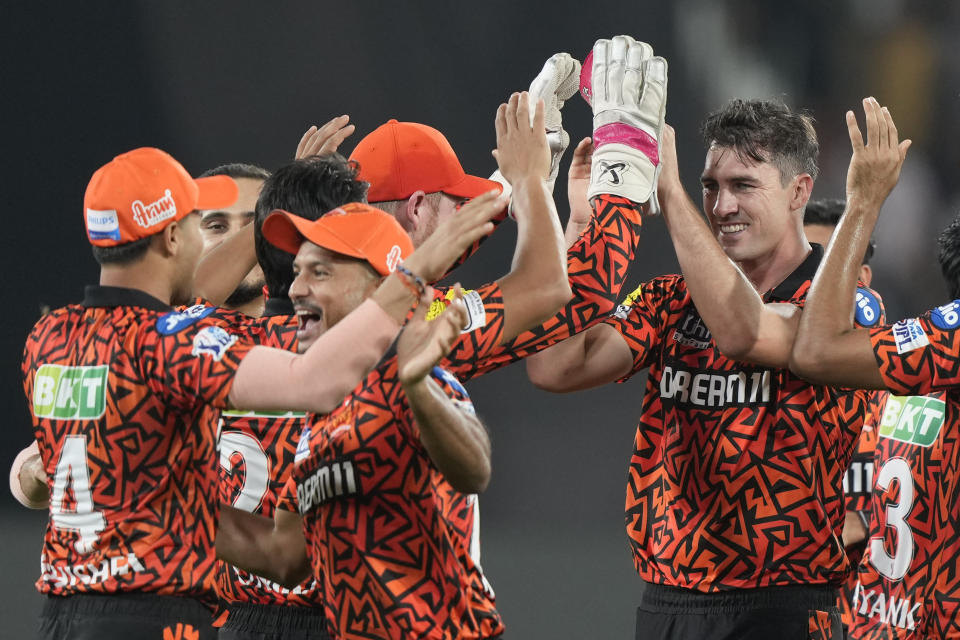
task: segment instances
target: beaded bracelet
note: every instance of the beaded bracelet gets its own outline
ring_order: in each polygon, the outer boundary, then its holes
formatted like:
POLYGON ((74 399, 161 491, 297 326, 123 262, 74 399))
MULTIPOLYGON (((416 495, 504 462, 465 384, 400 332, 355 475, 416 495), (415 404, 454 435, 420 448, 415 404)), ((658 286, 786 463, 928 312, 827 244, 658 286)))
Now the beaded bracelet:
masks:
POLYGON ((396 272, 404 277, 401 279, 404 283, 416 296, 418 301, 422 297, 426 290, 426 285, 423 279, 405 267, 401 262, 396 265, 396 272))

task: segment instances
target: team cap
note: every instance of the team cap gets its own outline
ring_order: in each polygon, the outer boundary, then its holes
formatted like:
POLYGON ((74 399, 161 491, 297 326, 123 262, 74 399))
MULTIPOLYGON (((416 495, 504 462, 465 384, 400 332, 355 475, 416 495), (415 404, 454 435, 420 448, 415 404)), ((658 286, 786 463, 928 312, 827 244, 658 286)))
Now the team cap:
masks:
POLYGON ((312 221, 282 210, 274 210, 263 223, 262 232, 267 241, 285 252, 296 254, 305 240, 336 253, 365 260, 381 275, 388 275, 396 269, 397 264, 408 257, 413 251, 413 245, 407 233, 393 217, 385 212, 363 203, 350 203, 335 209, 312 221))
POLYGON ((230 177, 222 175, 193 179, 179 162, 161 149, 142 147, 118 156, 95 172, 87 187, 84 199, 85 223, 88 238, 92 245, 106 247, 124 244, 158 233, 171 223, 179 220, 195 210, 222 208, 232 205, 238 197, 237 185, 230 177))
POLYGON ((495 189, 502 192, 502 187, 499 183, 465 173, 454 151, 442 133, 432 127, 412 122, 402 122, 392 119, 369 134, 359 142, 349 158, 359 164, 359 178, 370 184, 367 200, 371 203, 404 200, 418 190, 428 193, 441 192, 464 198, 473 198, 495 189))

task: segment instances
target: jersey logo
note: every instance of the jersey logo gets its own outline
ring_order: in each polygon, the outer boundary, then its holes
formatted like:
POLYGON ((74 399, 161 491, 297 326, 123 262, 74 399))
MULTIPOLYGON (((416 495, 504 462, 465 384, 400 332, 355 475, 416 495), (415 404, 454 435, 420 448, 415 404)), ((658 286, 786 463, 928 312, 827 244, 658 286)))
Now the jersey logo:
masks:
POLYGON ((300 437, 295 454, 294 463, 299 462, 309 456, 309 444, 311 436, 311 428, 308 426, 303 429, 300 437))
POLYGON ((641 284, 620 303, 612 315, 617 318, 622 320, 626 319, 632 306, 633 306, 635 302, 640 296, 642 291, 643 285, 641 284))
POLYGON ((745 406, 769 402, 771 398, 770 370, 717 372, 709 369, 684 368, 667 365, 663 369, 659 385, 661 398, 685 407, 718 409, 733 406, 745 406))
POLYGON ((929 341, 920 323, 916 318, 899 321, 892 326, 898 353, 903 354, 924 346, 929 345, 929 341))
POLYGON ((856 294, 855 305, 855 319, 858 324, 863 327, 872 327, 880 320, 880 304, 873 292, 863 287, 858 287, 856 294))
MULTIPOLYGON (((467 312, 467 322, 461 332, 463 334, 485 326, 487 322, 485 307, 482 296, 476 290, 466 290, 463 294, 462 300, 467 312)), ((431 321, 438 317, 454 300, 454 292, 451 288, 441 299, 433 300, 426 315, 426 320, 431 321)))
POLYGON ((88 236, 91 240, 97 240, 108 239, 120 242, 121 238, 118 215, 115 210, 97 210, 86 208, 86 217, 88 236))
POLYGON ((599 175, 596 182, 606 182, 612 185, 619 185, 623 184, 623 179, 622 174, 626 173, 629 168, 625 162, 609 162, 600 160, 598 165, 599 175))
POLYGON ((944 422, 945 410, 945 402, 937 398, 926 396, 899 396, 889 395, 879 429, 879 436, 910 444, 929 448, 937 439, 944 422))
POLYGON ((686 315, 680 327, 674 331, 673 340, 683 345, 702 350, 709 348, 712 338, 711 333, 695 310, 691 309, 686 315))
POLYGON ((41 366, 35 374, 33 400, 33 412, 36 417, 58 420, 85 419, 97 419, 105 414, 108 369, 108 365, 72 367, 47 364, 41 366))
POLYGON ((938 328, 944 330, 952 330, 960 326, 960 300, 953 300, 955 301, 939 307, 931 312, 931 322, 938 328))
POLYGON ((168 313, 158 318, 156 322, 156 327, 158 332, 163 335, 171 335, 179 332, 200 320, 212 314, 216 309, 215 307, 199 304, 190 307, 182 311, 168 313))
POLYGON ((359 484, 353 463, 348 459, 323 463, 314 471, 297 483, 297 497, 299 512, 304 515, 313 508, 340 497, 357 495, 359 484))
POLYGON ((237 337, 216 326, 206 327, 199 331, 194 338, 193 343, 192 355, 196 356, 205 355, 213 358, 214 360, 219 361, 229 348, 237 341, 237 337))

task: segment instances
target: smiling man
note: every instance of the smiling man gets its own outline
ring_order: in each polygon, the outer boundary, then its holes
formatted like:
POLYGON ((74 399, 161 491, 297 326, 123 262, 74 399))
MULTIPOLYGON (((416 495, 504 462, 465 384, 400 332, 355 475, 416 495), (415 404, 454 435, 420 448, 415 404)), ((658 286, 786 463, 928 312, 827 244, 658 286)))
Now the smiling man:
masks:
MULTIPOLYGON (((842 634, 835 589, 851 569, 839 537, 844 519, 842 477, 862 421, 865 395, 810 385, 787 370, 796 318, 823 250, 809 245, 802 232, 803 212, 816 177, 818 145, 810 118, 776 102, 736 100, 706 118, 702 132, 708 148, 702 177, 704 218, 685 193, 678 174, 673 129, 665 127, 661 141, 658 197, 684 274, 660 276, 639 286, 606 322, 531 359, 527 370, 536 385, 555 391, 571 391, 623 379, 650 368, 630 469, 626 503, 626 525, 636 568, 645 583, 637 613, 637 638, 838 638, 842 634)), ((869 290, 870 304, 880 304, 869 290)))

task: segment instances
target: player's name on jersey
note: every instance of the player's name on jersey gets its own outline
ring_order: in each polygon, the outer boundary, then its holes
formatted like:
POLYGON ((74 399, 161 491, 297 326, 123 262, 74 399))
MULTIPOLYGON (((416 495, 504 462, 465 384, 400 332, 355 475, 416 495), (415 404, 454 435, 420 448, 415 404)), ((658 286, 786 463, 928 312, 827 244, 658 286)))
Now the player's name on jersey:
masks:
POLYGON ((47 418, 55 420, 96 419, 104 415, 106 404, 107 378, 109 370, 108 365, 90 366, 65 366, 50 364, 44 364, 38 368, 35 376, 33 400, 33 412, 39 418, 47 418))
POLYGON ((887 401, 879 429, 879 436, 929 448, 936 440, 943 425, 946 405, 941 399, 925 396, 899 396, 889 395, 887 401))
POLYGON ((98 563, 84 563, 73 565, 59 565, 55 566, 47 563, 42 563, 42 580, 60 587, 80 584, 92 584, 102 582, 112 577, 123 576, 130 572, 143 572, 145 568, 140 559, 133 553, 107 558, 98 563))
POLYGON ((287 588, 277 583, 257 575, 245 572, 235 567, 231 567, 236 581, 245 586, 255 586, 282 595, 300 595, 314 592, 317 588, 317 584, 315 580, 311 579, 307 586, 298 585, 292 589, 287 588))
POLYGON ((866 590, 858 583, 852 597, 852 609, 857 616, 877 621, 883 624, 913 631, 916 627, 915 615, 920 610, 922 602, 913 603, 910 599, 890 596, 879 590, 866 590))
POLYGON ((759 370, 750 372, 740 371, 732 371, 720 373, 714 370, 689 369, 666 365, 663 370, 660 382, 660 393, 662 399, 671 399, 680 404, 701 407, 716 408, 770 401, 770 370, 759 370))

